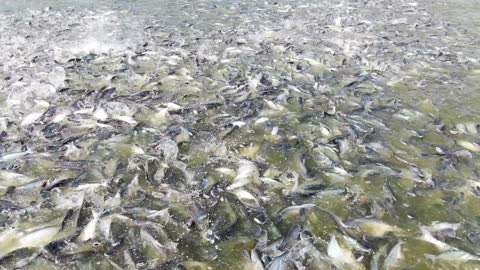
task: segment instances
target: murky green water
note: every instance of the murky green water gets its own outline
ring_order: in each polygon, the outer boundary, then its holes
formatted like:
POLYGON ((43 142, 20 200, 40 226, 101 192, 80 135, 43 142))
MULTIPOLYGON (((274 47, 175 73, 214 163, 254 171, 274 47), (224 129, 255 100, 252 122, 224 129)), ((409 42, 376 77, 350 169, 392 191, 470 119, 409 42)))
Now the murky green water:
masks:
POLYGON ((447 269, 480 269, 480 132, 478 108, 480 104, 480 9, 477 1, 258 1, 7 1, 0 3, 0 108, 0 269, 447 269))

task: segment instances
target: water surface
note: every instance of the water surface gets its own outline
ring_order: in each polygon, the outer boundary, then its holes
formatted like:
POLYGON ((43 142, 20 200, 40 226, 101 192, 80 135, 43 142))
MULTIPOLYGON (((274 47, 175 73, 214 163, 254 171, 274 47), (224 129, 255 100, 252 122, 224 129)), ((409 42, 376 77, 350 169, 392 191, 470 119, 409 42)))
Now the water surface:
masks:
POLYGON ((89 1, 7 1, 0 3, 0 88, 0 265, 5 268, 48 269, 348 269, 478 269, 480 265, 480 189, 479 172, 480 34, 478 1, 287 1, 89 1))

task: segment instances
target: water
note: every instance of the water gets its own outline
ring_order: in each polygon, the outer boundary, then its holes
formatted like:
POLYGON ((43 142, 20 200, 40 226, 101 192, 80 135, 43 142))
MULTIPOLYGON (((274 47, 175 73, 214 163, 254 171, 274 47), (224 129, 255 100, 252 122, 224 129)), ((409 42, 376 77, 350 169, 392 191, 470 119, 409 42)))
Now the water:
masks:
POLYGON ((478 1, 287 1, 72 1, 5 1, 0 4, 0 107, 0 266, 9 269, 274 269, 478 269, 480 265, 480 210, 480 151, 478 106, 480 102, 480 10, 478 1))

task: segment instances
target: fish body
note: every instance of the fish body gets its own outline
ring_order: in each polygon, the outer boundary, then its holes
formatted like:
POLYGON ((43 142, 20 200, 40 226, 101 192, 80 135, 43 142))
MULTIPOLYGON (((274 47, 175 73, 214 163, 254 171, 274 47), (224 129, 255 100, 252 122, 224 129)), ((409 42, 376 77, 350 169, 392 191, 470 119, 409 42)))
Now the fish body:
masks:
POLYGON ((93 210, 92 211, 92 219, 87 224, 82 231, 78 237, 78 240, 82 242, 89 241, 87 240, 94 239, 96 236, 96 231, 100 216, 100 213, 93 210))

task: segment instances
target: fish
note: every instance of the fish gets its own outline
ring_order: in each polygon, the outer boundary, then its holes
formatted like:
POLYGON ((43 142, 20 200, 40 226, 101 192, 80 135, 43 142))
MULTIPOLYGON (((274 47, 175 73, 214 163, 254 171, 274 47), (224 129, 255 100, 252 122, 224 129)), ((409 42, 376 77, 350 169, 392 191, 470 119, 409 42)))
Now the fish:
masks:
POLYGON ((74 214, 74 210, 72 209, 68 209, 62 221, 60 231, 63 231, 67 222, 72 218, 74 214))
POLYGON ((10 186, 17 187, 24 186, 32 183, 37 180, 35 178, 24 175, 17 173, 12 172, 5 170, 0 170, 0 186, 4 188, 6 188, 10 186))
POLYGON ((419 238, 430 243, 437 247, 438 250, 442 251, 455 250, 455 248, 437 239, 430 233, 426 227, 421 227, 422 236, 423 237, 419 238))
POLYGON ((252 182, 256 182, 259 176, 258 170, 256 166, 253 162, 246 160, 243 160, 239 161, 239 166, 237 170, 237 173, 234 179, 233 178, 233 183, 226 188, 228 190, 233 190, 244 186, 247 185, 252 182))
POLYGON ((480 152, 480 145, 474 142, 471 142, 463 140, 459 140, 458 139, 457 144, 468 150, 475 152, 480 152))
POLYGON ((233 195, 234 193, 238 199, 245 205, 249 207, 260 208, 260 206, 259 202, 255 196, 249 192, 243 189, 239 188, 236 189, 232 191, 233 195))
POLYGON ((391 233, 401 235, 403 230, 397 226, 391 225, 380 220, 373 218, 360 218, 343 221, 343 220, 333 213, 327 210, 317 207, 316 209, 326 213, 328 215, 334 220, 340 230, 346 234, 356 239, 357 239, 361 236, 365 236, 375 238, 381 238, 391 233))
POLYGON ((283 240, 278 247, 278 249, 282 251, 287 250, 288 250, 294 245, 302 230, 300 225, 298 224, 294 224, 290 229, 290 230, 287 235, 283 240))
POLYGON ((84 242, 95 238, 96 236, 96 232, 99 220, 101 215, 100 213, 93 210, 92 211, 92 218, 88 223, 83 229, 78 237, 79 242, 84 242))
POLYGON ((474 244, 474 245, 479 246, 480 246, 480 235, 479 237, 478 233, 474 232, 469 232, 467 235, 468 240, 474 244))
POLYGON ((27 230, 8 229, 4 230, 0 233, 0 242, 3 243, 0 249, 0 258, 2 258, 6 255, 16 250, 24 248, 40 248, 55 240, 55 239, 59 232, 59 228, 55 226, 46 226, 42 227, 34 227, 27 230))
POLYGON ((247 264, 244 267, 245 270, 263 270, 265 269, 263 264, 261 260, 258 255, 258 251, 254 250, 252 250, 249 255, 247 251, 245 251, 244 256, 245 256, 247 260, 247 264))
POLYGON ((287 207, 283 209, 279 212, 278 213, 276 218, 276 222, 280 222, 283 217, 288 214, 295 213, 306 210, 307 209, 314 208, 317 206, 314 204, 304 204, 302 205, 296 205, 287 207))
POLYGON ((177 143, 169 138, 163 138, 163 139, 159 141, 157 145, 155 147, 157 151, 159 151, 166 161, 170 161, 175 160, 178 154, 178 148, 177 143))
POLYGON ((24 118, 20 124, 22 126, 28 126, 34 123, 43 116, 43 112, 32 112, 24 118))
POLYGON ((332 269, 469 268, 478 264, 478 205, 480 194, 478 163, 480 125, 474 111, 477 94, 470 89, 479 72, 474 45, 477 37, 439 15, 425 3, 394 1, 297 1, 235 1, 173 1, 167 6, 145 3, 132 10, 120 3, 69 8, 61 4, 46 9, 18 7, 7 12, 0 11, 1 45, 0 107, 0 268, 45 268, 166 269, 332 269))
POLYGON ((473 255, 464 251, 459 250, 457 251, 449 251, 441 253, 437 255, 426 255, 428 259, 429 258, 435 261, 444 261, 449 262, 453 264, 464 263, 462 262, 473 261, 480 261, 480 257, 475 255, 473 255))
POLYGON ((387 256, 388 249, 388 245, 384 245, 374 253, 371 260, 370 261, 370 270, 377 270, 382 269, 383 265, 381 263, 381 258, 387 256))
POLYGON ((397 267, 398 267, 399 264, 405 257, 402 251, 402 247, 403 243, 404 242, 400 241, 396 244, 395 244, 386 257, 384 263, 384 267, 387 269, 391 269, 397 267))
POLYGON ((3 154, 0 158, 0 162, 6 162, 16 160, 22 158, 31 154, 33 154, 33 152, 31 149, 27 149, 26 151, 16 153, 12 153, 4 155, 3 154))
POLYGON ((328 244, 327 251, 328 257, 331 259, 332 263, 338 267, 345 267, 355 269, 364 269, 364 267, 359 264, 356 259, 353 253, 349 250, 341 246, 334 235, 331 235, 330 240, 328 244))
POLYGON ((269 270, 283 270, 287 269, 288 252, 284 252, 283 254, 279 256, 272 260, 272 262, 267 265, 266 269, 269 270))

